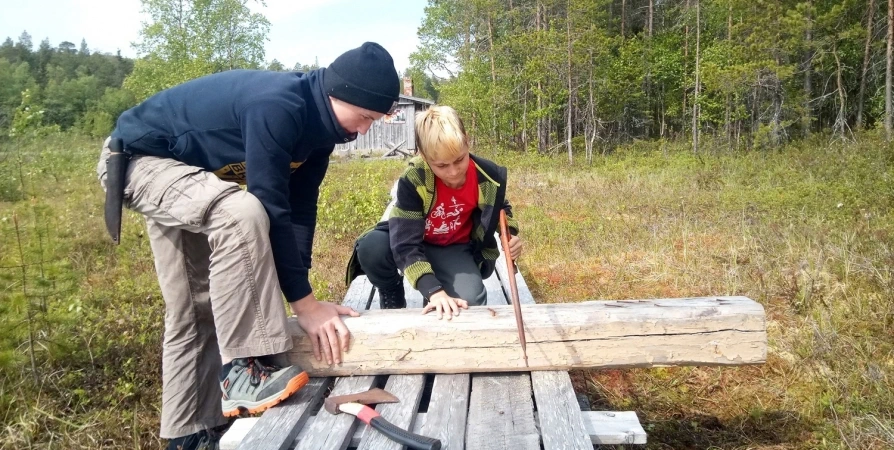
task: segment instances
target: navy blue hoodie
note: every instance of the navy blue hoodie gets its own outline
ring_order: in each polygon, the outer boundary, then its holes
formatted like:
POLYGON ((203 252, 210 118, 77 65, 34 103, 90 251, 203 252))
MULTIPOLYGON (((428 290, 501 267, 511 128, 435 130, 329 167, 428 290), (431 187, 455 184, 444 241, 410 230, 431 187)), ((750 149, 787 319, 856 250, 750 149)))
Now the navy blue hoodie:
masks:
POLYGON ((320 185, 328 168, 329 157, 336 143, 349 142, 357 138, 340 127, 322 87, 326 69, 319 69, 308 73, 235 70, 205 76, 160 92, 120 116, 112 136, 123 139, 125 148, 136 153, 175 159, 213 172, 222 179, 247 184, 247 190, 258 198, 265 208, 270 219, 270 239, 281 288, 288 302, 299 300, 312 292, 308 278, 320 185))

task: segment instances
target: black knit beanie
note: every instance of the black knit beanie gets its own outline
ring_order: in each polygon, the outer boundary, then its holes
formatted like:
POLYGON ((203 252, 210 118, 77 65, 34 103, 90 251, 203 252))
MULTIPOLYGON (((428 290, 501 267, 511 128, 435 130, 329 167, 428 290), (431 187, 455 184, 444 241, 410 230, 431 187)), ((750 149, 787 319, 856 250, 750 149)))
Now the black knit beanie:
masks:
POLYGON ((376 43, 366 42, 360 47, 347 51, 335 59, 325 71, 324 80, 324 89, 328 95, 354 105, 373 111, 384 113, 390 112, 398 100, 400 85, 399 79, 391 56, 383 47, 376 43))

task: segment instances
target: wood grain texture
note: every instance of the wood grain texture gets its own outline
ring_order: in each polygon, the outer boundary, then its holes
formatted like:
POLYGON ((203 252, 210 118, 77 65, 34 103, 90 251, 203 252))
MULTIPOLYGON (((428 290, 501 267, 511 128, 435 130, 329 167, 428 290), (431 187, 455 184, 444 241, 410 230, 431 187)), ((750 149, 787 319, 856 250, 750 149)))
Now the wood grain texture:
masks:
MULTIPOLYGON (((297 449, 304 450, 344 450, 348 446, 356 428, 359 423, 354 416, 347 414, 340 414, 334 415, 329 413, 324 409, 320 409, 312 423, 305 425, 304 430, 306 430, 305 437, 298 442, 297 449)), ((366 391, 374 387, 376 380, 375 376, 363 376, 359 377, 344 377, 338 378, 332 391, 327 397, 350 394, 366 391)))
MULTIPOLYGON (((582 413, 584 423, 592 443, 602 445, 637 444, 645 444, 647 440, 646 433, 640 424, 636 413, 632 411, 587 411, 582 413)), ((240 442, 248 431, 261 418, 252 417, 239 419, 230 428, 220 442, 220 450, 235 450, 240 442)), ((412 432, 424 435, 425 424, 430 419, 435 420, 427 413, 417 413, 412 432)), ((367 431, 366 427, 358 426, 350 440, 349 448, 358 446, 363 435, 367 431)), ((316 420, 318 416, 311 416, 298 436, 298 443, 307 437, 308 429, 316 420)), ((463 449, 461 447, 449 447, 455 449, 463 449)), ((537 416, 534 423, 538 423, 537 416)))
POLYGON ((539 371, 531 373, 532 384, 539 422, 544 450, 592 450, 593 445, 586 430, 579 405, 573 389, 569 375, 564 371, 539 371))
POLYGON ((564 370, 579 368, 611 368, 686 365, 737 365, 761 363, 765 361, 767 344, 764 309, 761 305, 745 297, 701 297, 703 298, 588 302, 572 304, 522 305, 530 367, 526 369, 520 351, 512 306, 473 307, 451 320, 439 320, 433 315, 420 315, 417 310, 368 311, 360 317, 344 319, 354 338, 341 366, 328 367, 314 360, 308 340, 293 319, 289 322, 296 346, 288 355, 314 376, 425 373, 462 373, 497 371, 564 370))
MULTIPOLYGON (((405 430, 412 430, 417 414, 419 403, 421 399, 425 379, 425 375, 394 375, 389 378, 384 389, 397 397, 400 401, 396 403, 379 404, 376 409, 384 418, 393 424, 405 430)), ((369 429, 363 435, 357 450, 402 450, 402 446, 376 431, 369 429)))
POLYGON ((466 421, 468 413, 471 379, 469 374, 442 374, 435 377, 425 421, 419 429, 419 434, 441 440, 443 450, 463 450, 466 433, 466 421))
POLYGON ((533 403, 530 394, 531 390, 530 377, 526 374, 501 374, 473 375, 467 429, 466 448, 486 450, 494 449, 533 450, 540 450, 540 437, 536 428, 533 411, 533 403))
POLYGON ((241 442, 238 448, 240 450, 283 450, 288 449, 297 436, 299 431, 313 411, 321 403, 323 395, 329 384, 329 378, 312 378, 300 391, 284 401, 279 405, 264 412, 261 418, 252 428, 248 434, 241 442))

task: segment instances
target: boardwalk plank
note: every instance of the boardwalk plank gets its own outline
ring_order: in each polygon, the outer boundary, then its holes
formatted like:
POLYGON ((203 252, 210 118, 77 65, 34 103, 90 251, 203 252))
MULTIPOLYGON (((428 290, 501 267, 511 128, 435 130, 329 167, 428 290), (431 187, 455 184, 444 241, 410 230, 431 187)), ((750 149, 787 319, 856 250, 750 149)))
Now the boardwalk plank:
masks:
POLYGON ((510 449, 517 450, 540 450, 540 438, 535 425, 530 379, 528 373, 523 374, 503 374, 473 375, 467 430, 466 448, 471 449, 494 450, 510 449))
MULTIPOLYGON (((425 375, 394 375, 389 377, 384 389, 399 398, 399 403, 390 403, 377 405, 376 409, 384 418, 393 424, 405 430, 412 430, 417 413, 422 394, 425 379, 425 375)), ((368 429, 363 435, 358 450, 399 450, 404 448, 381 433, 368 429)))

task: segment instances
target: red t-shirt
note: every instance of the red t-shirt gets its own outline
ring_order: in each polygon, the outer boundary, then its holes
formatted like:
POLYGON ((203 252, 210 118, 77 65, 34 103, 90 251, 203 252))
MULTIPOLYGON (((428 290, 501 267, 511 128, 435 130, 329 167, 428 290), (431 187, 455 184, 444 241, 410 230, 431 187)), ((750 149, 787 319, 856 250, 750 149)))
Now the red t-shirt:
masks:
POLYGON ((469 242, 472 229, 472 212, 477 208, 479 195, 478 188, 477 171, 470 157, 465 184, 457 189, 452 188, 443 183, 441 179, 436 177, 435 184, 435 195, 433 205, 426 219, 424 241, 430 244, 442 246, 453 244, 469 242))

